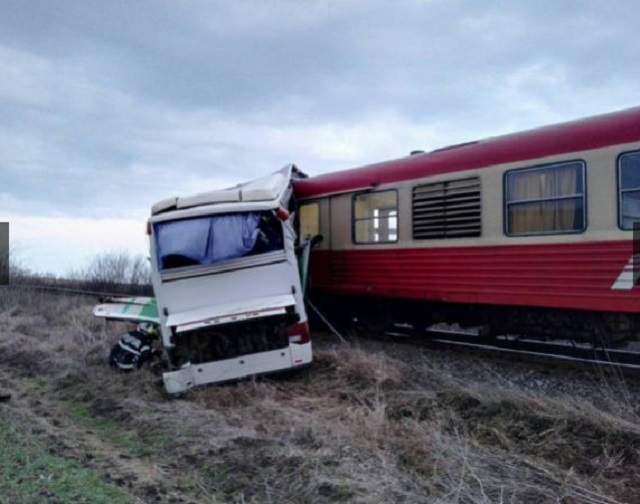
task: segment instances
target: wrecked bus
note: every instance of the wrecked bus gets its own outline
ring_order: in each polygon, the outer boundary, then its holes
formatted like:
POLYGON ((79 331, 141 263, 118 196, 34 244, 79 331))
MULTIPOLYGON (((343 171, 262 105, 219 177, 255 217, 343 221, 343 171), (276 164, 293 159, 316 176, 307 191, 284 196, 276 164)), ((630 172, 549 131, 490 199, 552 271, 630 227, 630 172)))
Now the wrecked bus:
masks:
POLYGON ((253 375, 305 366, 312 361, 311 342, 295 248, 294 213, 291 181, 304 176, 293 164, 270 175, 229 189, 163 200, 152 207, 148 227, 153 288, 156 300, 162 342, 169 360, 170 370, 162 374, 165 387, 169 393, 181 393, 197 385, 226 381, 253 375))

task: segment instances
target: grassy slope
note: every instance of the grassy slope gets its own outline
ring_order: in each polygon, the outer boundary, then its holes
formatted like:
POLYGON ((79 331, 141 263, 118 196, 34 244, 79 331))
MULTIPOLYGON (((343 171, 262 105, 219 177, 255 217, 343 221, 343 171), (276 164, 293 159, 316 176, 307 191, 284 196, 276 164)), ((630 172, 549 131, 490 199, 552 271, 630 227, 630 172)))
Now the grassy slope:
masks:
MULTIPOLYGON (((4 436, 19 436, 18 452, 31 445, 29 430, 44 431, 47 442, 55 440, 54 454, 47 444, 36 444, 63 466, 61 478, 81 474, 97 478, 91 487, 113 489, 114 482, 123 493, 145 502, 196 502, 291 503, 342 502, 533 503, 548 502, 606 504, 640 502, 640 393, 636 384, 597 373, 566 372, 547 367, 479 359, 472 355, 427 352, 410 346, 383 344, 352 338, 351 345, 338 345, 329 337, 315 337, 315 363, 309 373, 198 390, 181 400, 167 400, 150 372, 117 374, 105 365, 105 355, 121 327, 106 328, 91 317, 89 300, 46 297, 26 298, 19 293, 0 293, 0 387, 11 388, 15 397, 7 406, 13 427, 3 424, 4 436)), ((39 472, 22 465, 4 479, 16 488, 20 478, 45 488, 39 472)), ((72 491, 83 492, 87 479, 69 479, 72 491)), ((20 455, 7 451, 1 455, 11 461, 20 455)), ((9 438, 2 437, 0 446, 11 446, 9 438)))
POLYGON ((4 420, 0 420, 0 503, 26 503, 37 502, 112 503, 116 504, 133 502, 130 496, 118 487, 104 482, 100 474, 85 467, 77 461, 59 456, 51 453, 44 440, 22 432, 14 425, 4 420))

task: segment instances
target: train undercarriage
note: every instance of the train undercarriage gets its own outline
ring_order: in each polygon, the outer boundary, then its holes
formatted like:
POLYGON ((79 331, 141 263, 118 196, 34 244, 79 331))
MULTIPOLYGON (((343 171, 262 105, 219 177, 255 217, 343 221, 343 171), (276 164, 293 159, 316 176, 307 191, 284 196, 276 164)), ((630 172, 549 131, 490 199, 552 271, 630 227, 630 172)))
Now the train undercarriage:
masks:
POLYGON ((370 297, 355 297, 316 294, 313 299, 317 306, 338 326, 355 328, 363 334, 377 334, 405 329, 418 334, 437 324, 454 324, 461 329, 470 328, 485 342, 504 335, 522 335, 529 339, 548 341, 560 339, 596 347, 615 348, 623 346, 629 342, 640 340, 640 314, 584 311, 548 308, 440 303, 370 297))

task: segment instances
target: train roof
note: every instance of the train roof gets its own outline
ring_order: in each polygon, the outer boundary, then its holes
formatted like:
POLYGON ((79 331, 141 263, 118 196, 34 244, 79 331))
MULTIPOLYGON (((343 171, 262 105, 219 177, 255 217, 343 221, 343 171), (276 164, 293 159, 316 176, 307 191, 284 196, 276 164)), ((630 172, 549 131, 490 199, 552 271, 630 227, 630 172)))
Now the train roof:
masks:
POLYGON ((297 181, 294 188, 299 199, 307 199, 332 194, 372 188, 378 185, 444 173, 459 171, 577 151, 593 149, 640 140, 640 106, 629 109, 535 129, 437 149, 431 152, 321 175, 297 181))

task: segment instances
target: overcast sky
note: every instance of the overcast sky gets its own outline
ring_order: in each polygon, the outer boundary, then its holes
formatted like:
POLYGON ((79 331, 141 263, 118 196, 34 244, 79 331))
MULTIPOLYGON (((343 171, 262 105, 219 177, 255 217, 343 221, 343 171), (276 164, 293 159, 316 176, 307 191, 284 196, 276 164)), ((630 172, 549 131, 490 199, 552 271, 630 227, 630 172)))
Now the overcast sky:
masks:
POLYGON ((640 5, 633 1, 524 1, 500 2, 423 0, 367 1, 88 1, 0 0, 0 219, 11 221, 14 250, 25 266, 61 273, 80 266, 93 254, 102 250, 126 249, 146 254, 145 221, 151 203, 166 197, 216 188, 249 179, 293 162, 310 175, 406 155, 411 149, 426 149, 633 106, 640 104, 640 45, 637 38, 640 5))

